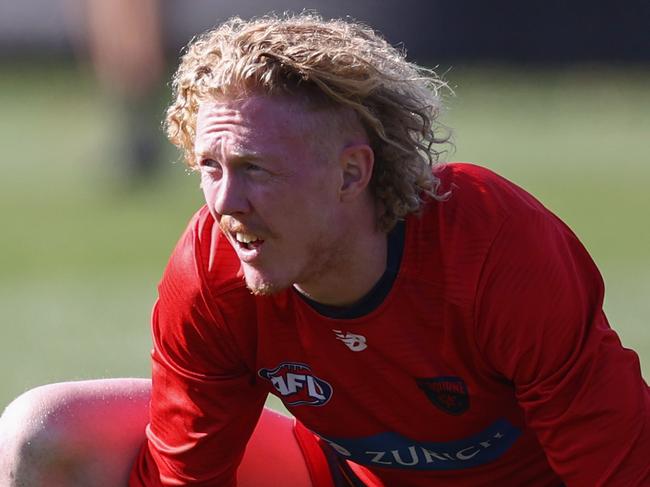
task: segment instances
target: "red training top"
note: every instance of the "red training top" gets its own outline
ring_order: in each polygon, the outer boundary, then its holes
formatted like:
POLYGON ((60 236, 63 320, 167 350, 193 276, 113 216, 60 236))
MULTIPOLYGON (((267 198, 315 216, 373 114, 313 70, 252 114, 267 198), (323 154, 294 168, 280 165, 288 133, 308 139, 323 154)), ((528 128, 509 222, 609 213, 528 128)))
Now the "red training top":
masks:
POLYGON ((485 169, 467 164, 450 164, 436 168, 443 190, 452 190, 446 202, 428 201, 422 213, 406 218, 403 253, 397 275, 385 299, 361 317, 338 319, 320 314, 292 288, 271 297, 255 297, 246 289, 236 255, 205 207, 198 211, 175 249, 162 280, 153 315, 153 393, 148 438, 133 469, 129 486, 234 486, 237 466, 269 391, 281 398, 289 410, 307 427, 330 443, 342 457, 372 472, 385 486, 476 486, 495 485, 621 487, 650 485, 650 396, 634 352, 623 347, 602 312, 603 284, 599 272, 580 242, 562 222, 522 189, 485 169))

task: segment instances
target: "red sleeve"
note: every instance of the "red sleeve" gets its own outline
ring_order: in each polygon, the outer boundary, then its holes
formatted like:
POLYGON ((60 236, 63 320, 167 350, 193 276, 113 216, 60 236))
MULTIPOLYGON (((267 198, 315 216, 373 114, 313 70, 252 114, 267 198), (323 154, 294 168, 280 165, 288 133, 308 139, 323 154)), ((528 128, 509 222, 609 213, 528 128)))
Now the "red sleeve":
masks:
POLYGON ((602 310, 604 288, 600 274, 584 248, 566 226, 548 212, 538 209, 524 216, 512 217, 504 222, 491 248, 481 276, 476 309, 477 340, 486 360, 500 374, 513 383, 518 401, 525 412, 527 423, 535 431, 552 467, 568 486, 585 486, 632 487, 650 484, 650 397, 647 385, 641 375, 638 357, 633 351, 623 348, 616 334, 609 326, 602 310))
POLYGON ((153 342, 152 397, 150 407, 150 423, 147 428, 147 439, 132 470, 129 486, 234 486, 236 473, 247 442, 261 413, 266 393, 255 384, 254 377, 237 352, 235 344, 216 305, 206 303, 195 242, 197 237, 190 228, 179 243, 172 256, 159 287, 159 298, 154 308, 152 323, 153 342))

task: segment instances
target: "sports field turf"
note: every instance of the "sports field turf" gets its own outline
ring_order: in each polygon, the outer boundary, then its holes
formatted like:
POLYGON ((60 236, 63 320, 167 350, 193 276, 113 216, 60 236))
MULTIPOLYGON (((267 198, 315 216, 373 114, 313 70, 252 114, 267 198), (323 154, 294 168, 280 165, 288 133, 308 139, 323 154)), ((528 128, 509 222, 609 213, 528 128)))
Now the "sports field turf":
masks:
MULTIPOLYGON (((163 178, 136 190, 124 188, 111 176, 118 155, 112 134, 115 118, 89 79, 68 66, 33 67, 0 65, 0 136, 2 141, 0 168, 0 408, 25 389, 45 382, 96 377, 149 375, 149 311, 155 296, 155 287, 172 246, 200 200, 197 177, 186 174, 170 149, 163 178)), ((444 120, 456 129, 457 150, 449 159, 479 162, 500 172, 534 193, 574 229, 599 265, 607 285, 606 310, 625 345, 638 350, 646 376, 650 375, 650 87, 650 72, 641 70, 606 70, 601 67, 527 72, 492 68, 454 69, 447 75, 457 93, 444 120)))

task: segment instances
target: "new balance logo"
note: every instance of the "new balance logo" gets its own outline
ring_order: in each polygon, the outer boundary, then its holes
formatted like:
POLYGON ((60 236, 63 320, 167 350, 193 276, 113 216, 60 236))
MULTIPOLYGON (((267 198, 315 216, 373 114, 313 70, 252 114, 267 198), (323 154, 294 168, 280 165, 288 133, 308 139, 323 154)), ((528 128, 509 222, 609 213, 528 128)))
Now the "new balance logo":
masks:
POLYGON ((357 352, 367 349, 366 339, 364 336, 348 332, 344 333, 340 330, 332 330, 335 334, 337 339, 341 341, 351 350, 357 352))

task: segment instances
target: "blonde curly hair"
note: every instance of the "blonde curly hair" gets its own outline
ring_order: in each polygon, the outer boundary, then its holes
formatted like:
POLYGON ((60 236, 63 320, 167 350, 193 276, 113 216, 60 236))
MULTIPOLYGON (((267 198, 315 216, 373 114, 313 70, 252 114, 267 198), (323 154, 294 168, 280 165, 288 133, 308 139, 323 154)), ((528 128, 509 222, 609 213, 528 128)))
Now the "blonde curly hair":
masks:
POLYGON ((306 98, 313 106, 353 109, 366 132, 375 155, 375 163, 370 188, 379 205, 378 227, 387 231, 408 214, 419 210, 426 194, 439 199, 445 197, 437 194, 439 181, 432 173, 432 166, 437 163, 441 152, 439 145, 450 141, 450 131, 437 120, 441 110, 439 91, 447 85, 432 71, 408 62, 404 53, 393 47, 370 28, 358 23, 340 20, 325 20, 314 14, 305 13, 283 17, 267 16, 252 20, 233 18, 190 42, 173 79, 174 101, 167 111, 165 126, 169 140, 182 150, 188 165, 195 168, 196 163, 193 151, 198 107, 201 101, 210 97, 236 98, 254 93, 285 94, 306 98))

